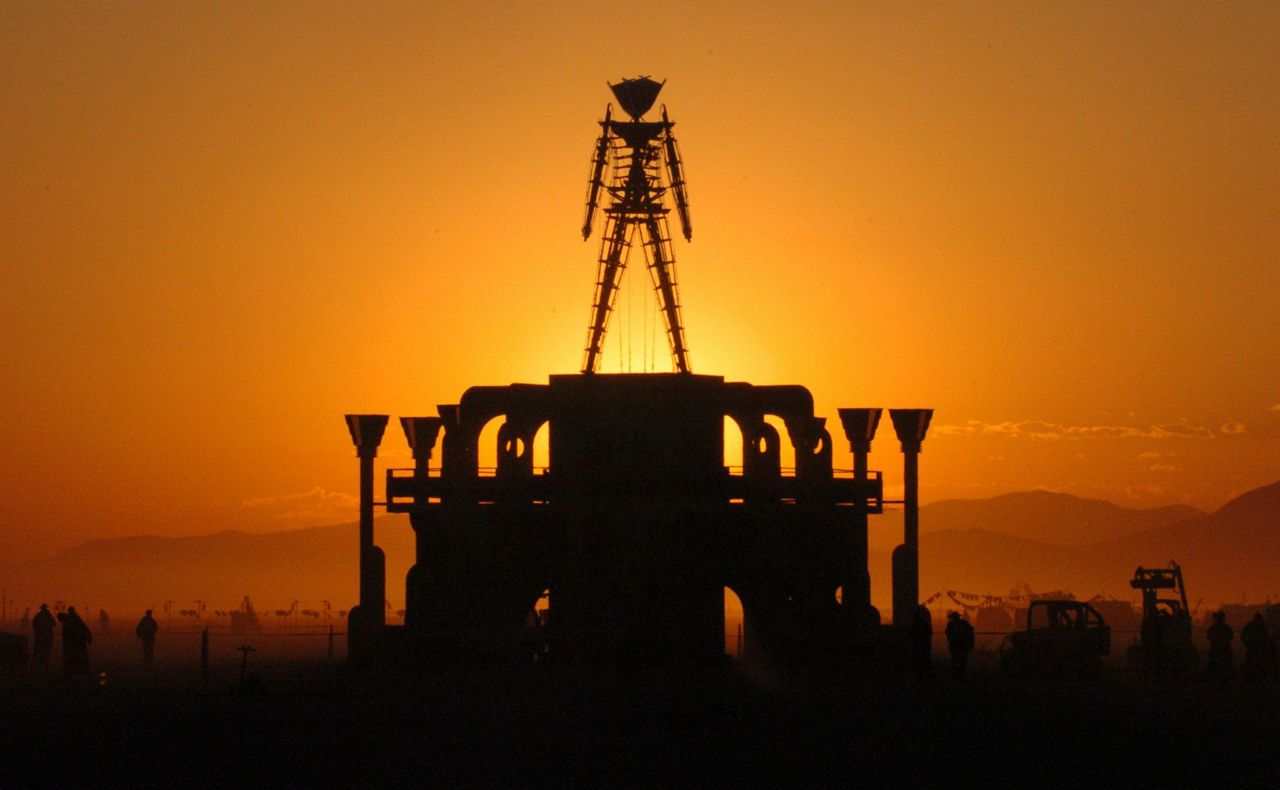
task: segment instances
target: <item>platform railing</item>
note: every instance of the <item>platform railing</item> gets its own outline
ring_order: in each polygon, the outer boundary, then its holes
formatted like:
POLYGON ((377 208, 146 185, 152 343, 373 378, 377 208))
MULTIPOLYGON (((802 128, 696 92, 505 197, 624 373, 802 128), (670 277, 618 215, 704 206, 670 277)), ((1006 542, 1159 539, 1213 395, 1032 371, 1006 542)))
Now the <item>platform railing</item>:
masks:
MULTIPOLYGON (((421 506, 424 498, 428 507, 439 504, 444 496, 458 495, 482 503, 527 501, 531 504, 548 502, 552 499, 554 479, 548 467, 534 467, 533 474, 498 476, 494 467, 479 467, 473 476, 451 478, 444 476, 439 468, 431 468, 423 478, 413 468, 394 468, 386 470, 386 507, 393 512, 405 512, 421 506)), ((717 488, 725 503, 735 505, 774 499, 787 505, 809 500, 847 506, 861 504, 873 513, 881 512, 885 503, 881 472, 869 471, 866 480, 860 482, 849 469, 833 470, 832 476, 796 477, 794 468, 783 468, 782 474, 751 477, 738 473, 740 466, 723 467, 717 488)))

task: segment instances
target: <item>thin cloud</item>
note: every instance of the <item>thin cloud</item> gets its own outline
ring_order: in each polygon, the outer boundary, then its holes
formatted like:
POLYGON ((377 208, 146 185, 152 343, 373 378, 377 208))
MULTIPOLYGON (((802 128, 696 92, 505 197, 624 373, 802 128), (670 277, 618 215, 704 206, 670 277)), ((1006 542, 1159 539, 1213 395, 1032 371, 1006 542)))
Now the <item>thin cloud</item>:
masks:
POLYGON ((1230 420, 1223 424, 1219 429, 1219 433, 1226 435, 1238 435, 1246 433, 1246 426, 1241 422, 1237 420, 1230 420))
POLYGON ((1149 434, 1150 438, 1184 438, 1213 439, 1216 435, 1209 429, 1202 426, 1195 426, 1184 422, 1154 426, 1149 434))
POLYGON ((991 435, 1046 441, 1121 438, 1156 439, 1179 438, 1212 439, 1216 435, 1208 428, 1183 422, 1155 425, 1145 428, 1111 425, 1067 425, 1034 420, 1012 421, 993 423, 971 420, 959 425, 941 425, 934 430, 937 434, 955 436, 991 435))
POLYGON ((269 511, 273 519, 287 521, 306 521, 349 518, 358 509, 358 498, 346 493, 330 491, 318 485, 306 491, 275 496, 257 497, 244 500, 241 505, 247 508, 269 511))

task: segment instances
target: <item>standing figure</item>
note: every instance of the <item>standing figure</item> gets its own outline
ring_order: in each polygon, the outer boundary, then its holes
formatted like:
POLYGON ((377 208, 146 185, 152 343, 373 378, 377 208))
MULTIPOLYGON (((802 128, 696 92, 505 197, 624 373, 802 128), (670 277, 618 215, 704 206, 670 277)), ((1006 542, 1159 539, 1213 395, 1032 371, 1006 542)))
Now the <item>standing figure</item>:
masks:
POLYGON ((945 632, 952 663, 953 671, 956 678, 963 678, 966 668, 968 657, 974 646, 975 640, 975 633, 972 625, 957 612, 953 611, 948 613, 948 622, 945 632))
POLYGON ((60 612, 56 617, 62 624, 63 664, 63 676, 80 675, 88 676, 91 671, 87 646, 92 642, 92 635, 87 625, 78 614, 74 606, 69 606, 66 612, 60 612))
POLYGON ((1273 673, 1273 657, 1275 648, 1261 614, 1255 612, 1254 618, 1241 629, 1241 641, 1245 648, 1243 671, 1246 681, 1257 681, 1273 673))
POLYGON ((47 604, 41 604, 40 609, 31 621, 33 636, 33 651, 32 668, 42 668, 47 667, 54 639, 55 620, 47 604))
POLYGON ((1232 642, 1234 635, 1233 629, 1226 623, 1224 611, 1219 610, 1212 614, 1213 622, 1207 630, 1206 634, 1210 647, 1210 651, 1208 669, 1210 676, 1223 680, 1229 678, 1233 672, 1232 642))
POLYGON ((918 677, 922 678, 930 676, 932 672, 932 640, 933 630, 930 610, 925 605, 918 605, 909 626, 909 639, 912 661, 918 677))
POLYGON ((155 637, 158 630, 158 624, 152 615, 152 610, 148 609, 138 623, 135 630, 136 636, 141 642, 143 650, 143 663, 150 666, 154 661, 154 649, 155 637))
POLYGON ((101 633, 108 633, 110 629, 110 619, 105 609, 100 609, 98 617, 101 633))
POLYGON ((582 233, 584 240, 590 237, 602 189, 613 199, 604 210, 606 220, 598 262, 598 274, 582 372, 596 373, 602 351, 604 337, 635 234, 639 232, 653 286, 658 297, 675 369, 682 374, 690 371, 675 277, 675 263, 667 221, 669 210, 662 199, 671 192, 686 240, 691 240, 692 232, 682 162, 665 107, 660 121, 640 120, 651 108, 664 84, 642 76, 609 86, 631 121, 611 120, 612 106, 607 107, 601 134, 595 146, 582 233), (605 171, 612 163, 612 179, 605 185, 605 171))

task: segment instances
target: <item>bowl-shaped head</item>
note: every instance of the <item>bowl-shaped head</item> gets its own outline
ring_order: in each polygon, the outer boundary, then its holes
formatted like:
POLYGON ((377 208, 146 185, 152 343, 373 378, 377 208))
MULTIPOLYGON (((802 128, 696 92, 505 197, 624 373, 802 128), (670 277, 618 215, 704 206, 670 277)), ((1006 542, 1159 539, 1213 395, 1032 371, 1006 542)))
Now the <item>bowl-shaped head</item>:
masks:
POLYGON ((627 114, 636 120, 642 117, 653 105, 664 84, 653 80, 645 76, 632 79, 623 79, 620 83, 610 84, 611 89, 620 105, 627 114))

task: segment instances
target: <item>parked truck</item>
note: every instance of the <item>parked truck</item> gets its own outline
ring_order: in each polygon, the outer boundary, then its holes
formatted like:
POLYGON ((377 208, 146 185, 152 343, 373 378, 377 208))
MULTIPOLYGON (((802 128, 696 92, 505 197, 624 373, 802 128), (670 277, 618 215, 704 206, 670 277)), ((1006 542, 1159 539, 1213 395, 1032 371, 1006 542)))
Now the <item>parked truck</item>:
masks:
POLYGON ((1025 627, 1006 636, 1000 652, 1002 670, 1010 674, 1073 675, 1096 676, 1102 669, 1102 657, 1110 654, 1111 630, 1099 612, 1090 603, 1061 599, 1032 600, 1027 610, 1025 627))

